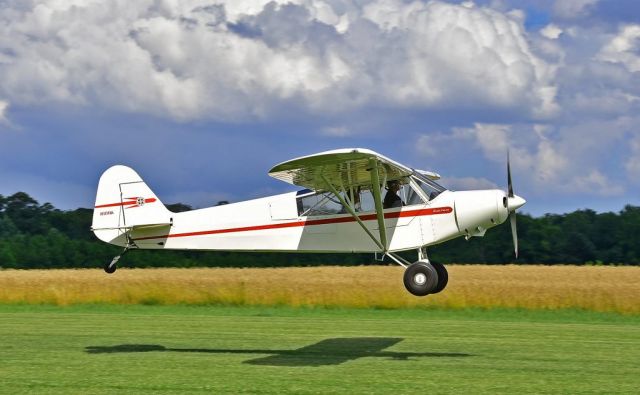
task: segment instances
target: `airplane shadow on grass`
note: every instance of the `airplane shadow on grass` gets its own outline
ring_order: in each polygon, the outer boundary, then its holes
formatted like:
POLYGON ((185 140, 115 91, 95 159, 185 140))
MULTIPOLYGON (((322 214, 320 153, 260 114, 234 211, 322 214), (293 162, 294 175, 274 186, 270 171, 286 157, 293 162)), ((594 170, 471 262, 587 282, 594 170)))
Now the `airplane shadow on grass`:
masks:
POLYGON ((338 338, 326 339, 314 344, 292 350, 252 349, 219 349, 197 348, 168 348, 161 345, 131 344, 126 344, 111 346, 89 346, 85 348, 86 352, 92 354, 116 353, 155 352, 184 352, 222 354, 271 354, 267 356, 244 361, 244 364, 278 366, 314 366, 335 365, 365 357, 376 357, 387 358, 391 360, 408 360, 415 357, 468 357, 472 354, 460 353, 408 352, 382 351, 404 340, 400 338, 362 337, 360 338, 338 338))

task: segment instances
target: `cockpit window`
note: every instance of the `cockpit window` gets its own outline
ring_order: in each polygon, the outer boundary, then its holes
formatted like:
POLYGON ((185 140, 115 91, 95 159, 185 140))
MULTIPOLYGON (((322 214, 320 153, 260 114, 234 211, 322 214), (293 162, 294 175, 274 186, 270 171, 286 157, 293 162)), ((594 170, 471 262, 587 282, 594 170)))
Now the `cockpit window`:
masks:
MULTIPOLYGON (((389 185, 388 183, 381 192, 381 196, 383 203, 383 207, 387 209, 392 208, 397 208, 405 206, 418 205, 424 204, 425 201, 415 188, 420 188, 416 184, 410 181, 410 179, 405 177, 397 180, 392 180, 392 183, 399 183, 400 186, 396 193, 400 200, 390 199, 393 203, 393 205, 385 206, 385 201, 387 201, 387 195, 395 193, 389 189, 389 185)), ((373 197, 371 197, 371 210, 375 210, 375 206, 373 203, 373 197)))
POLYGON ((415 172, 412 177, 424 192, 430 201, 434 199, 441 193, 447 189, 445 188, 434 181, 423 175, 417 172, 415 172))
MULTIPOLYGON (((298 193, 297 202, 298 212, 299 216, 318 216, 340 214, 344 214, 349 213, 349 210, 343 206, 338 198, 332 192, 326 192, 314 193, 310 190, 305 194, 298 193)), ((340 193, 341 198, 350 203, 352 209, 356 212, 368 211, 370 204, 373 210, 373 199, 370 191, 364 189, 364 187, 357 187, 345 192, 340 193)))
POLYGON ((298 212, 300 216, 316 216, 337 214, 343 212, 343 207, 339 200, 330 192, 326 192, 322 193, 312 194, 300 197, 297 198, 298 212))
MULTIPOLYGON (((341 214, 345 214, 350 212, 342 206, 339 199, 330 192, 325 192, 315 193, 310 190, 298 191, 297 202, 299 216, 319 216, 341 214)), ((418 173, 414 173, 411 177, 411 183, 407 177, 401 180, 401 187, 398 194, 402 202, 402 206, 418 205, 425 203, 421 195, 426 195, 430 201, 446 189, 428 178, 418 173), (424 193, 419 193, 414 189, 417 185, 424 193)), ((375 211, 375 207, 373 195, 371 191, 371 185, 362 185, 346 193, 341 191, 341 196, 347 201, 353 201, 353 208, 355 212, 366 212, 375 211), (350 199, 352 192, 354 195, 354 199, 350 199)), ((381 198, 383 199, 388 191, 381 190, 381 198)))
POLYGON ((400 191, 400 195, 405 205, 410 205, 423 204, 425 203, 421 197, 413 188, 410 184, 406 184, 402 186, 400 191))

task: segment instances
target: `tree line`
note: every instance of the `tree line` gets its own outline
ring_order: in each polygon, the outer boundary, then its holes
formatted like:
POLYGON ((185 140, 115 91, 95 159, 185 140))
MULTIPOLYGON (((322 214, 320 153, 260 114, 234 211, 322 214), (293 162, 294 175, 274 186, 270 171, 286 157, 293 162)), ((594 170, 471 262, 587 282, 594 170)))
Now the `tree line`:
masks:
MULTIPOLYGON (((512 263, 531 264, 601 264, 640 265, 640 207, 628 205, 618 213, 597 213, 592 210, 580 210, 567 214, 548 214, 541 217, 533 217, 526 214, 518 215, 518 229, 520 245, 520 257, 515 261, 510 228, 508 223, 489 230, 483 238, 472 237, 469 241, 460 238, 429 248, 429 255, 432 260, 444 263, 473 263, 496 264, 512 263)), ((60 210, 48 203, 40 204, 25 192, 19 192, 9 196, 0 195, 0 268, 99 268, 121 252, 121 248, 101 242, 90 231, 93 209, 60 210)), ((139 250, 130 252, 120 262, 121 266, 136 267, 263 267, 329 265, 356 265, 376 263, 372 254, 323 254, 166 251, 139 250)), ((174 212, 190 210, 190 206, 178 203, 167 207, 174 212)), ((407 255, 408 259, 415 260, 415 252, 407 255)))

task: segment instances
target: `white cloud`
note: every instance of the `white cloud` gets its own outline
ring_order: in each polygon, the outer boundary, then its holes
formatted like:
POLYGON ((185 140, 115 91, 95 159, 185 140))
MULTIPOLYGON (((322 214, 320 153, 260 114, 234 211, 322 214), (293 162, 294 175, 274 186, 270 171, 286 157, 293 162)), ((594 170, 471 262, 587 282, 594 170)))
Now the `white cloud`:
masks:
POLYGON ((416 151, 425 157, 434 157, 438 155, 439 144, 439 140, 445 139, 449 138, 441 133, 435 133, 430 135, 419 135, 416 141, 415 146, 416 151))
POLYGON ((629 147, 631 152, 630 156, 625 163, 625 166, 629 180, 635 184, 640 184, 640 133, 636 133, 636 135, 630 139, 629 143, 629 147))
POLYGON ((598 55, 598 59, 610 62, 623 64, 629 71, 634 72, 640 71, 640 25, 627 25, 622 27, 617 35, 603 47, 598 55))
POLYGON ((463 177, 443 177, 438 182, 445 186, 449 189, 454 190, 469 190, 492 189, 500 189, 501 187, 489 180, 485 178, 463 177))
POLYGON ((591 92, 576 92, 571 103, 571 107, 575 110, 591 114, 616 115, 621 115, 633 113, 640 103, 640 97, 615 88, 611 88, 601 91, 596 95, 591 92))
MULTIPOLYGON (((582 124, 559 130, 541 124, 527 125, 483 124, 478 122, 471 128, 455 128, 448 134, 423 135, 418 138, 416 146, 419 153, 426 155, 436 155, 440 152, 447 152, 446 147, 458 145, 475 146, 481 153, 483 157, 495 163, 505 164, 507 149, 509 149, 512 169, 518 174, 518 184, 536 194, 548 195, 555 193, 566 195, 584 194, 602 196, 616 196, 625 192, 624 187, 612 177, 608 177, 599 169, 608 163, 610 147, 623 139, 631 120, 622 119, 611 123, 582 124), (602 130, 607 130, 609 134, 601 134, 602 130)), ((634 168, 635 162, 631 159, 627 168, 634 168)))
POLYGON ((498 161, 504 159, 509 148, 509 139, 510 125, 488 124, 476 123, 474 128, 463 130, 471 136, 475 137, 476 142, 487 157, 489 157, 493 160, 498 161))
POLYGON ((540 34, 548 39, 554 40, 559 38, 563 31, 561 28, 554 24, 549 24, 540 30, 540 34))
POLYGON ((340 3, 322 0, 295 0, 291 3, 259 1, 228 1, 212 5, 203 0, 143 2, 97 2, 46 0, 0 8, 0 79, 0 95, 16 104, 29 106, 61 102, 167 116, 180 120, 203 119, 231 120, 279 116, 292 107, 315 113, 343 113, 367 106, 390 108, 474 108, 515 110, 527 117, 547 117, 558 112, 553 68, 531 52, 521 19, 514 13, 505 14, 481 6, 468 7, 436 1, 407 3, 399 0, 377 0, 361 3, 340 3))
POLYGON ((612 183, 610 179, 597 170, 591 170, 590 172, 573 177, 572 183, 565 185, 567 191, 573 193, 582 193, 601 196, 618 196, 625 192, 622 186, 612 183))
POLYGON ((473 128, 464 129, 464 133, 473 139, 486 158, 498 163, 504 163, 509 150, 512 165, 515 169, 520 169, 522 173, 526 173, 538 184, 558 182, 562 173, 567 168, 567 161, 557 150, 556 146, 549 139, 546 134, 547 130, 541 125, 533 125, 532 129, 526 132, 530 134, 521 141, 522 133, 514 134, 512 125, 488 124, 477 123, 473 128))
POLYGON ((576 19, 582 17, 589 14, 590 10, 597 4, 599 0, 556 0, 553 6, 553 10, 556 15, 563 18, 572 19, 576 19))
POLYGON ((558 101, 562 111, 555 121, 563 117, 563 123, 584 123, 586 119, 600 122, 606 120, 614 122, 616 118, 631 115, 640 112, 640 73, 634 71, 636 64, 640 65, 640 57, 633 48, 640 48, 640 38, 635 38, 635 31, 627 25, 618 29, 612 34, 610 30, 603 30, 600 26, 588 27, 573 27, 574 34, 563 36, 563 40, 549 40, 540 38, 534 41, 534 46, 548 59, 558 59, 556 74, 558 83, 558 101), (558 51, 558 56, 554 58, 553 51, 558 51))
POLYGON ((1 100, 0 101, 0 124, 5 124, 5 125, 9 124, 9 121, 7 117, 7 111, 9 107, 9 103, 7 101, 1 100))

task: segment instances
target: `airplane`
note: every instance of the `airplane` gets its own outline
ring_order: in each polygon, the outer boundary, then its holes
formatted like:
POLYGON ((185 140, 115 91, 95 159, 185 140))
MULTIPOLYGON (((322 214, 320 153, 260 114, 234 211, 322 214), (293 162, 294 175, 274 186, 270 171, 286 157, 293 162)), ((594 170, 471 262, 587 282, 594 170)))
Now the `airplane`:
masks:
POLYGON ((272 196, 178 213, 168 210, 137 173, 129 167, 117 165, 106 170, 99 180, 91 230, 102 241, 123 247, 124 251, 103 267, 106 273, 115 273, 119 258, 132 249, 200 250, 331 253, 341 252, 374 253, 379 261, 387 257, 405 269, 403 280, 406 290, 417 297, 441 292, 448 284, 448 272, 443 264, 429 261, 427 247, 459 237, 481 237, 488 230, 510 219, 515 254, 517 259, 518 247, 515 211, 527 202, 513 192, 509 159, 507 154, 508 190, 450 191, 436 182, 440 174, 408 167, 371 150, 359 148, 350 148, 322 152, 289 160, 276 165, 269 172, 270 176, 305 189, 272 196), (411 250, 417 251, 417 260, 411 263, 397 253, 411 250))

